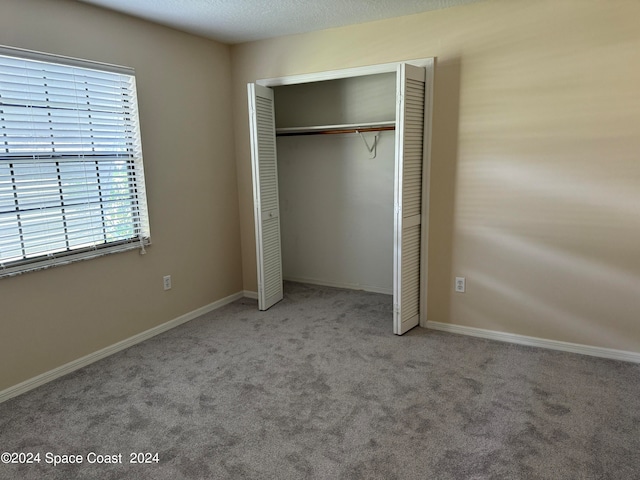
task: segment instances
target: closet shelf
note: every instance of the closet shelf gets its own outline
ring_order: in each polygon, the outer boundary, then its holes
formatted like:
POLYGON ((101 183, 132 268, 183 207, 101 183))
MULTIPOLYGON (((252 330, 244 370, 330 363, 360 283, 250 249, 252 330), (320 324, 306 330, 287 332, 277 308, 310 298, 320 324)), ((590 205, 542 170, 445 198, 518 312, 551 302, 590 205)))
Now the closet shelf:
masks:
POLYGON ((321 134, 345 134, 350 133, 395 130, 395 121, 386 121, 384 122, 378 122, 350 124, 313 126, 303 127, 294 127, 276 128, 276 136, 320 135, 321 134))

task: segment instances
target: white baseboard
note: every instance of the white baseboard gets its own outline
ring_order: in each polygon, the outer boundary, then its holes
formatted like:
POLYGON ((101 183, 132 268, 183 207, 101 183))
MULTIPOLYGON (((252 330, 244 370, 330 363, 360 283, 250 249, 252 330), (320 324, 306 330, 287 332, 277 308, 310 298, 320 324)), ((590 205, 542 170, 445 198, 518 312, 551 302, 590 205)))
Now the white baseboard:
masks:
POLYGON ((239 292, 209 304, 162 324, 97 351, 20 383, 4 390, 0 391, 0 403, 45 384, 51 381, 88 365, 153 337, 230 303, 245 296, 245 292, 239 292))
POLYGON ((524 345, 544 348, 587 355, 604 358, 624 361, 636 363, 640 363, 640 353, 593 346, 539 338, 478 328, 431 321, 426 321, 426 328, 459 334, 524 345))
POLYGON ((314 279, 297 277, 290 277, 288 276, 283 279, 287 281, 316 285, 333 287, 346 289, 367 291, 368 292, 385 294, 389 295, 393 295, 393 290, 394 289, 368 285, 334 282, 314 279))
POLYGON ((246 298, 258 300, 258 293, 254 291, 243 290, 243 296, 246 298))

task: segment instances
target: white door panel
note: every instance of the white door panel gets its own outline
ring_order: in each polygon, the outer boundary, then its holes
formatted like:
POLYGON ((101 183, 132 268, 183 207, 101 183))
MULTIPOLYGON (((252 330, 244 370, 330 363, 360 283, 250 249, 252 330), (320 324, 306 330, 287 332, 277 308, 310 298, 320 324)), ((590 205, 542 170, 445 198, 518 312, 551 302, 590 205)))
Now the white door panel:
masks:
POLYGON ((402 63, 398 68, 397 86, 396 141, 396 152, 394 200, 395 206, 394 233, 394 332, 400 335, 419 324, 421 309, 421 267, 423 184, 423 174, 425 111, 425 68, 402 63))
POLYGON ((283 298, 282 264, 278 192, 277 159, 275 129, 274 100, 273 91, 269 88, 254 84, 249 84, 248 89, 253 181, 258 281, 258 305, 260 310, 266 310, 283 298))

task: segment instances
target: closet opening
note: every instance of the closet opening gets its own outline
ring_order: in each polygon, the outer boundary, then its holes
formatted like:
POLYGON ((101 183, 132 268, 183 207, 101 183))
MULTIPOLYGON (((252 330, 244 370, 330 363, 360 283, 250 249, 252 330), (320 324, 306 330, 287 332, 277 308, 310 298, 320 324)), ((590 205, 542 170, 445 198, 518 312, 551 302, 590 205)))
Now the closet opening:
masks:
POLYGON ((250 111, 258 277, 259 309, 266 310, 283 298, 283 280, 383 293, 393 296, 393 333, 402 334, 423 320, 426 307, 426 237, 428 205, 428 165, 433 58, 410 64, 391 64, 311 75, 265 80, 248 86, 250 111))
POLYGON ((395 129, 395 73, 381 74, 275 87, 274 94, 283 279, 298 282, 393 294, 393 228, 395 129), (375 157, 371 158, 371 147, 375 147, 375 157))

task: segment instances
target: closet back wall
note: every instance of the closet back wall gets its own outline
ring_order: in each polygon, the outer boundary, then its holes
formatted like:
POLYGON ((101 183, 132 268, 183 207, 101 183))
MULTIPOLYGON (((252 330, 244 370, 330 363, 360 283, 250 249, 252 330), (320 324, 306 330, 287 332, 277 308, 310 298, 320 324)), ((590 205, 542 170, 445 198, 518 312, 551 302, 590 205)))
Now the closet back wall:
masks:
MULTIPOLYGON (((391 295, 393 286, 393 196, 395 140, 393 130, 379 133, 376 157, 372 159, 360 135, 354 134, 309 135, 277 138, 283 268, 284 279, 386 293, 391 295)), ((275 88, 276 123, 278 127, 295 127, 395 120, 395 74, 384 74, 275 88)), ((371 146, 375 132, 363 134, 371 146)))
POLYGON ((393 294, 393 218, 394 132, 381 132, 376 159, 371 159, 362 141, 357 134, 280 137, 277 142, 278 156, 283 273, 283 279, 393 294))
POLYGON ((395 120, 395 108, 396 72, 331 80, 284 86, 274 88, 277 127, 293 127, 350 123, 355 122, 373 122, 395 120))

